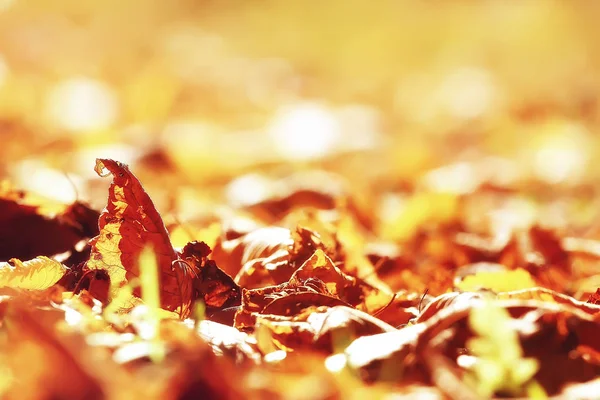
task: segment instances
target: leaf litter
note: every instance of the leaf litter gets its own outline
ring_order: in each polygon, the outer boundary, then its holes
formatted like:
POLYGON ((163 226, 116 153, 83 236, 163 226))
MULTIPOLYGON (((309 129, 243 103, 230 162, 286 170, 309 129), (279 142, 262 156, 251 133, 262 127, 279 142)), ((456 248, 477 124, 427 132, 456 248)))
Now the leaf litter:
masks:
MULTIPOLYGON (((359 398, 394 393, 401 398, 477 399, 490 398, 595 398, 600 374, 600 288, 583 293, 576 283, 594 278, 587 264, 599 261, 593 238, 569 236, 533 224, 501 235, 470 228, 466 218, 474 204, 420 193, 410 197, 410 216, 400 215, 389 221, 379 221, 357 206, 351 192, 311 188, 295 183, 238 210, 238 215, 210 222, 210 232, 219 229, 213 248, 195 236, 183 247, 174 247, 164 220, 140 182, 126 164, 109 159, 97 159, 95 172, 112 180, 105 209, 97 214, 98 230, 89 228, 90 208, 80 203, 68 207, 58 220, 38 214, 35 207, 19 203, 22 195, 5 191, 0 208, 3 219, 29 218, 40 233, 37 240, 51 239, 52 245, 33 247, 30 254, 4 245, 0 267, 0 366, 2 373, 0 388, 3 398, 219 398, 303 398, 298 391, 306 391, 304 399, 359 398), (58 252, 73 249, 77 241, 88 238, 90 254, 79 263, 61 263, 58 252), (444 209, 433 212, 418 208, 438 205, 444 209)), ((469 196, 484 196, 484 188, 469 196)), ((11 239, 29 241, 28 235, 11 239)))

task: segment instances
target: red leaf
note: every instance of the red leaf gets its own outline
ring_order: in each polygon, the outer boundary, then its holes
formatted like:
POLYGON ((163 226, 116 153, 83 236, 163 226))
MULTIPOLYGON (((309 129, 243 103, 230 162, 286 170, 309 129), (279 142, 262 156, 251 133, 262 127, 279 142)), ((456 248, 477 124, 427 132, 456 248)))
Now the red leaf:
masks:
MULTIPOLYGON (((109 273, 111 281, 110 296, 114 297, 120 288, 133 278, 138 277, 140 273, 138 263, 140 252, 147 246, 151 246, 155 253, 160 272, 161 304, 167 310, 179 312, 182 317, 188 315, 192 297, 192 280, 185 263, 177 262, 178 257, 172 246, 165 226, 152 201, 138 180, 125 164, 108 159, 97 159, 95 170, 100 176, 107 176, 106 170, 113 175, 113 182, 110 187, 107 207, 102 213, 99 219, 100 234, 89 242, 92 247, 90 259, 87 265, 88 269, 105 269, 109 273)), ((139 296, 139 292, 133 292, 139 296)))

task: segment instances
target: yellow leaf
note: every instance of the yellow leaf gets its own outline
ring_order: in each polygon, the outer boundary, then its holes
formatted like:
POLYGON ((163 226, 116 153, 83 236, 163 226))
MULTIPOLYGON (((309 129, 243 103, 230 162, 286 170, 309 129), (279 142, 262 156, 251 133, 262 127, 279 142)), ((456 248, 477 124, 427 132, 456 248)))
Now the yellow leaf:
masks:
POLYGON ((7 262, 0 263, 0 287, 5 287, 34 290, 43 290, 52 286, 63 277, 67 269, 63 264, 44 256, 40 256, 31 260, 23 262, 17 259, 12 259, 7 262))
POLYGON ((414 194, 399 203, 399 209, 390 216, 385 216, 380 228, 382 237, 389 240, 402 241, 407 239, 416 232, 421 225, 431 222, 446 222, 451 220, 456 214, 458 210, 458 198, 455 194, 447 193, 424 192, 414 194))
POLYGON ((132 294, 135 286, 137 286, 138 280, 136 279, 121 287, 117 292, 117 295, 113 297, 108 305, 104 309, 104 318, 112 322, 115 320, 115 315, 132 309, 136 306, 142 304, 142 300, 132 294))
POLYGON ((538 286, 528 271, 518 268, 519 269, 504 271, 484 271, 465 277, 461 282, 457 284, 457 288, 462 291, 476 291, 480 289, 488 289, 497 293, 532 288, 538 286))
POLYGON ((204 228, 196 229, 192 226, 187 227, 182 225, 179 225, 172 230, 169 234, 173 248, 182 248, 189 242, 193 240, 204 241, 212 250, 221 234, 221 224, 218 222, 214 222, 204 228))

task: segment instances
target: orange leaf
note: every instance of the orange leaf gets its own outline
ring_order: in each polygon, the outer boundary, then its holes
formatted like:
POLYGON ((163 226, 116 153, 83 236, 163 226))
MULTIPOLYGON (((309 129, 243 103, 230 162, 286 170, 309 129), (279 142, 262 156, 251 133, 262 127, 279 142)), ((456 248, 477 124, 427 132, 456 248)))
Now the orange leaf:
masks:
MULTIPOLYGON (((138 262, 142 249, 149 245, 154 249, 160 271, 161 306, 167 310, 177 312, 183 317, 188 314, 192 298, 192 278, 187 273, 187 264, 177 261, 178 257, 172 246, 165 226, 152 201, 138 180, 125 164, 108 159, 96 159, 95 171, 101 176, 113 175, 113 182, 110 187, 107 207, 102 213, 99 219, 100 234, 91 241, 91 255, 87 265, 88 269, 103 269, 107 271, 111 280, 109 297, 114 298, 121 287, 140 274, 138 262)), ((139 289, 133 293, 139 296, 139 289)))

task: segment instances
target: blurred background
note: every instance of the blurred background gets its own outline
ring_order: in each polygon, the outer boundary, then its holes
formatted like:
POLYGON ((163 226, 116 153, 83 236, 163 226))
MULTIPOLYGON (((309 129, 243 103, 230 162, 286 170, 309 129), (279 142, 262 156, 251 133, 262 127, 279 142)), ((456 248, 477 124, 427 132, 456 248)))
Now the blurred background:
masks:
MULTIPOLYGON (((188 0, 164 2, 141 1, 0 0, 0 172, 12 185, 63 203, 81 198, 103 208, 108 180, 97 180, 93 171, 95 157, 113 158, 130 164, 160 208, 185 219, 214 213, 218 204, 237 206, 257 203, 290 182, 281 178, 309 170, 313 175, 296 178, 304 185, 317 185, 319 190, 336 190, 338 181, 379 213, 380 221, 397 220, 399 210, 412 204, 397 193, 420 187, 427 191, 463 195, 485 184, 528 191, 509 206, 529 213, 539 197, 571 193, 582 222, 589 222, 600 171, 595 166, 598 150, 600 67, 600 2, 556 1, 366 1, 188 0)), ((443 213, 449 203, 436 197, 435 203, 418 200, 443 213)), ((552 204, 549 220, 560 218, 561 205, 552 204)))

